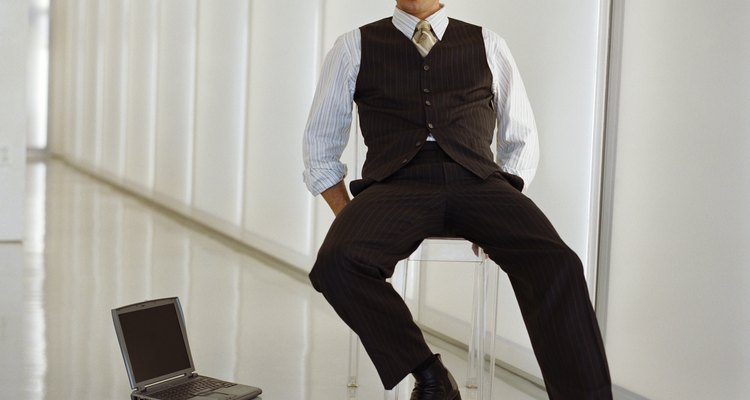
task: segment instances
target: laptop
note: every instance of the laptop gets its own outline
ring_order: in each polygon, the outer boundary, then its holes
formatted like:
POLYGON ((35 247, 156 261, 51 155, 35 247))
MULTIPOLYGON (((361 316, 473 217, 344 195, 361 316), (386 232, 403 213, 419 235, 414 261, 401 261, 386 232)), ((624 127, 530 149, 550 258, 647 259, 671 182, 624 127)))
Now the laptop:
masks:
POLYGON ((258 388, 215 379, 196 374, 189 346, 183 314, 178 297, 174 297, 147 301, 118 308, 112 310, 114 325, 132 389, 131 400, 244 400, 256 398, 262 391, 258 388))

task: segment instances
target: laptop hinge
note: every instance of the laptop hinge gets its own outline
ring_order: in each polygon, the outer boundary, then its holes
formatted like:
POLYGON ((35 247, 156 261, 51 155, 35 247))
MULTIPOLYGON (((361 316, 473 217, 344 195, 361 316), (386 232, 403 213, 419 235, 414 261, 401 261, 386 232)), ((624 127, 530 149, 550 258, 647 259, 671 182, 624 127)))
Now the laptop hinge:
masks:
POLYGON ((194 372, 177 376, 161 381, 153 383, 143 387, 137 387, 136 390, 139 393, 147 393, 151 389, 156 389, 160 390, 173 385, 180 384, 190 379, 194 378, 199 376, 194 372))

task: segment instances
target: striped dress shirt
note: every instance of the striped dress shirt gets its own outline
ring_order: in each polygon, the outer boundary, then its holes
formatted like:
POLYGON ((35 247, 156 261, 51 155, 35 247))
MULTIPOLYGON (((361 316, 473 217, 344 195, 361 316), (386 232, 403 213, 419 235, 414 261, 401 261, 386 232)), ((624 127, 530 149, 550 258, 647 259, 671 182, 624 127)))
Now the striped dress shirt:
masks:
MULTIPOLYGON (((303 179, 309 191, 316 195, 335 185, 346 176, 347 168, 340 160, 349 138, 352 120, 353 100, 361 58, 361 33, 357 28, 339 37, 325 59, 304 134, 303 144, 304 166, 303 179)), ((497 162, 502 170, 522 178, 527 189, 535 174, 539 158, 538 136, 533 114, 524 85, 514 60, 506 43, 498 34, 483 28, 482 30, 487 58, 487 62, 493 77, 492 90, 497 108, 497 162)), ((396 8, 392 20, 394 26, 408 38, 412 37, 419 19, 396 8)), ((442 39, 450 21, 444 7, 427 18, 438 40, 442 39)))

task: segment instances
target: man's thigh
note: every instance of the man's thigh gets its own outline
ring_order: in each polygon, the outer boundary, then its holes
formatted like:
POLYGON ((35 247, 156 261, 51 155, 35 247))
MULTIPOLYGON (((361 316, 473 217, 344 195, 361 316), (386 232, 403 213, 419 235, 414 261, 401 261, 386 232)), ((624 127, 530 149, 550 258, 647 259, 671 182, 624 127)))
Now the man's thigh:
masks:
POLYGON ((511 261, 515 255, 533 253, 542 250, 568 250, 551 223, 533 201, 514 188, 498 173, 485 180, 468 178, 451 185, 447 212, 448 222, 457 235, 476 243, 487 251, 488 255, 497 261, 504 259, 511 261))
POLYGON ((445 208, 445 197, 440 188, 434 185, 404 182, 376 183, 359 194, 341 211, 334 221, 319 252, 329 255, 346 258, 354 265, 366 265, 378 268, 383 276, 390 276, 396 263, 413 252, 425 237, 438 235, 443 228, 445 208))

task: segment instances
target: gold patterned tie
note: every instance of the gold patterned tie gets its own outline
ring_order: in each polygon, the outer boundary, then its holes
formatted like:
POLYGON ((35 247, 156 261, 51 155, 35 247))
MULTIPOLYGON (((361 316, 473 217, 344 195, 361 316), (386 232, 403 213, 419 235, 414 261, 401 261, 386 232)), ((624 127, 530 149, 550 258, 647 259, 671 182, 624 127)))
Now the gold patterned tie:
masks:
POLYGON ((431 31, 431 27, 430 23, 422 19, 417 25, 416 30, 412 38, 412 40, 415 44, 418 50, 422 57, 426 57, 429 52, 434 45, 437 41, 437 40, 431 31))

